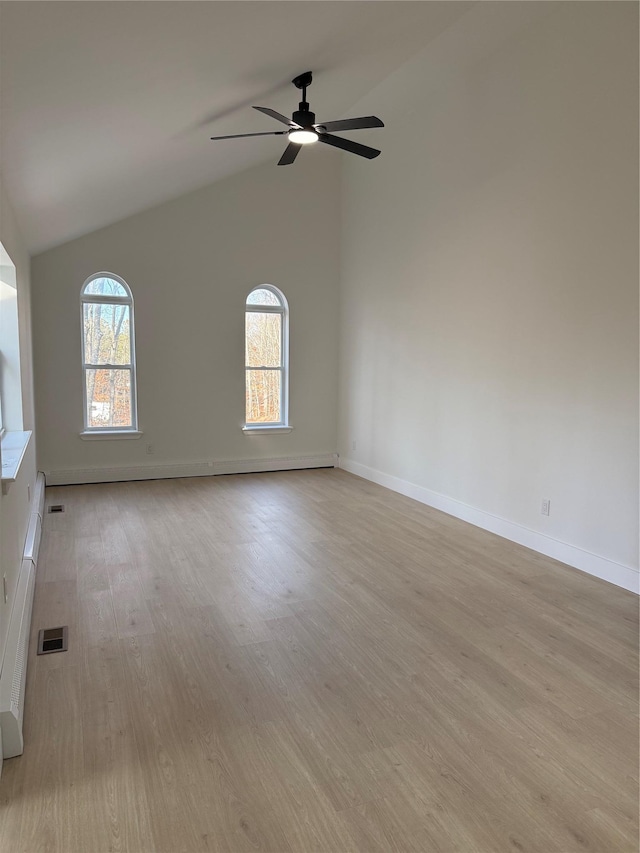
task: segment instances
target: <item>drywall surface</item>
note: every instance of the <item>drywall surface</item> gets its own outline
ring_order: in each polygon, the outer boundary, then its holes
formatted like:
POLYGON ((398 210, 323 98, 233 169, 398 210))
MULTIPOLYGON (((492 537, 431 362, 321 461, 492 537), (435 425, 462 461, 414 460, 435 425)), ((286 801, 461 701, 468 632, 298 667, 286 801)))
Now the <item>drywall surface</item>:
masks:
MULTIPOLYGON (((6 494, 0 494, 0 669, 4 657, 5 641, 14 602, 24 545, 31 512, 32 495, 36 480, 36 465, 35 436, 32 436, 16 482, 12 484, 6 494), (6 584, 7 600, 5 603, 2 586, 3 578, 6 584)), ((7 425, 10 430, 33 430, 33 394, 31 364, 30 261, 16 224, 12 208, 0 185, 0 240, 15 266, 15 281, 17 293, 18 321, 20 341, 20 364, 22 391, 22 411, 14 412, 14 406, 7 407, 10 420, 7 425)))
POLYGON ((342 465, 362 474, 414 486, 631 569, 638 568, 638 84, 637 3, 597 3, 481 4, 360 102, 356 114, 378 113, 388 126, 363 138, 384 151, 372 164, 344 160, 341 313, 341 371, 339 446, 342 465), (506 38, 494 43, 497 24, 505 27, 506 38), (550 516, 541 515, 542 498, 550 499, 550 516))
POLYGON ((217 461, 306 456, 336 451, 339 200, 339 157, 316 149, 303 152, 294 167, 263 165, 137 215, 34 257, 33 265, 36 398, 38 402, 39 467, 47 473, 64 470, 67 483, 72 470, 155 467, 217 461), (139 440, 85 441, 78 437, 83 428, 80 291, 87 277, 103 270, 123 277, 132 289, 135 307, 139 426, 144 434, 139 440), (249 290, 262 283, 274 284, 284 292, 290 308, 290 422, 294 429, 289 435, 244 435, 244 303, 249 290))

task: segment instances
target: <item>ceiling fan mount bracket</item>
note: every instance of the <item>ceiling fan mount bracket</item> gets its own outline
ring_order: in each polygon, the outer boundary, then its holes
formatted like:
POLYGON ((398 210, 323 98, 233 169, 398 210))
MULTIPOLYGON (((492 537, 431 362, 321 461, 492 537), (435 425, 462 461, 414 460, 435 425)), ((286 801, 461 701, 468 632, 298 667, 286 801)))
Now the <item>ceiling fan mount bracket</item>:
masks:
POLYGON ((303 90, 310 86, 312 82, 312 71, 307 71, 293 79, 292 82, 297 88, 303 90))

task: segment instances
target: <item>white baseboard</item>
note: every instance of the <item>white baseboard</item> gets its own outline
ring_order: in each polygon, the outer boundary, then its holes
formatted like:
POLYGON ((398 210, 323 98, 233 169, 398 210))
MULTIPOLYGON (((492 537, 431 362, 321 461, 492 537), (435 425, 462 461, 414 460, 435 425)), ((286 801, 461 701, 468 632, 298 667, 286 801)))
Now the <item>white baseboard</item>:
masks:
POLYGON ((637 570, 579 548, 463 503, 454 499, 348 459, 342 457, 338 460, 340 468, 385 487, 521 545, 599 578, 636 593, 640 593, 640 574, 637 570))
POLYGON ((248 459, 147 466, 58 470, 45 472, 47 486, 157 479, 198 477, 240 473, 256 473, 274 471, 337 466, 337 454, 328 453, 308 456, 293 456, 258 459, 248 459))

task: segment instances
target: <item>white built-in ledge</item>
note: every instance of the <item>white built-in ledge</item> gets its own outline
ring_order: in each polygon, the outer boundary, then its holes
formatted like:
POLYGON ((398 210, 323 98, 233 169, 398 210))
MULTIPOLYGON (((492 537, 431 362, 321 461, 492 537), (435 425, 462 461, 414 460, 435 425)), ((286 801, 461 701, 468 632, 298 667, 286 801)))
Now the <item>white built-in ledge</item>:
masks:
POLYGON ((2 493, 6 494, 11 483, 15 482, 18 477, 19 473, 32 433, 31 431, 6 431, 3 435, 1 441, 2 475, 1 479, 2 483, 2 493))
POLYGON ((273 434, 284 434, 292 432, 293 427, 281 425, 246 425, 242 428, 244 435, 273 434))
POLYGON ((79 433, 81 440, 100 440, 139 439, 143 434, 143 432, 139 430, 89 430, 79 433))

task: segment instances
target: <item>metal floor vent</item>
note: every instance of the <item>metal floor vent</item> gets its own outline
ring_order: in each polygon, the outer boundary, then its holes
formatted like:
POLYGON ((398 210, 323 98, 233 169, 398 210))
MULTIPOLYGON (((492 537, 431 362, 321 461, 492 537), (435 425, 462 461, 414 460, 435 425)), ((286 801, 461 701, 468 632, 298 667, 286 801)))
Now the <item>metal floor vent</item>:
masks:
POLYGON ((37 655, 66 651, 68 650, 68 625, 49 629, 40 629, 38 636, 38 640, 37 655))
POLYGON ((60 513, 65 511, 65 508, 63 504, 59 504, 55 505, 50 505, 48 508, 48 513, 60 513))

